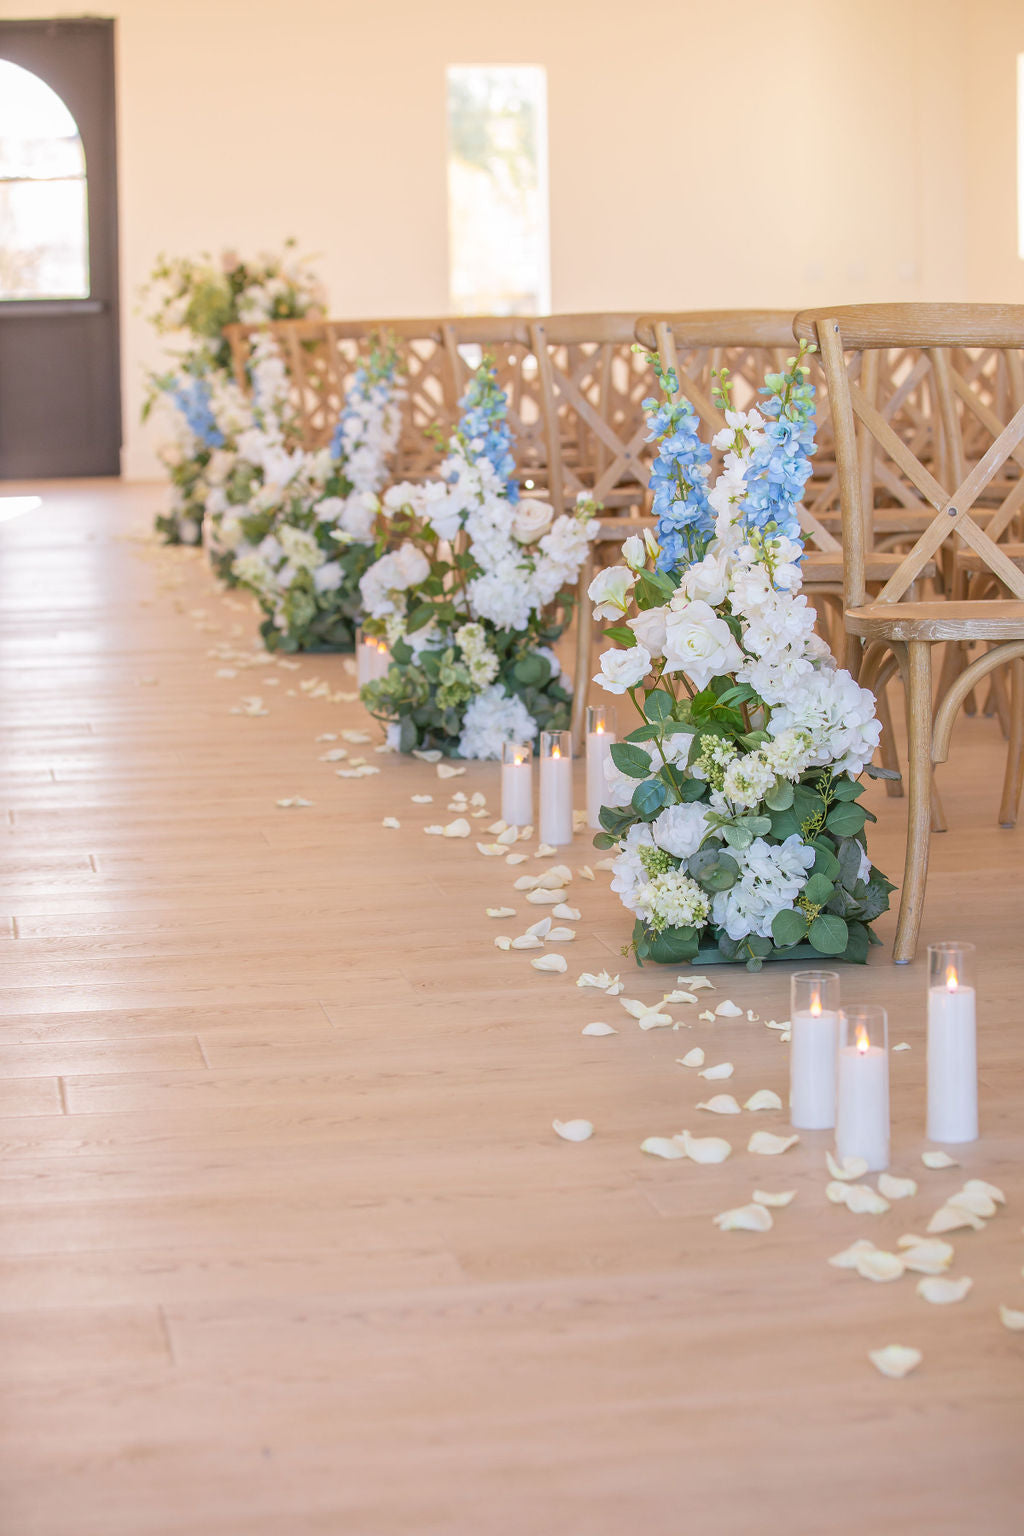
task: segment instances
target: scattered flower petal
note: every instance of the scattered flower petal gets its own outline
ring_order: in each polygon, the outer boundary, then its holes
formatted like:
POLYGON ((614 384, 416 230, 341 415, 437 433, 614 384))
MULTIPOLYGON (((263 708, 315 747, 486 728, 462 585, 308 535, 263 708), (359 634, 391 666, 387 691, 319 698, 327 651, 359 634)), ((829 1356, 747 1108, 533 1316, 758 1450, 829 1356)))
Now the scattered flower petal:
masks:
POLYGON ((705 1060, 705 1053, 703 1049, 699 1047, 694 1047, 680 1060, 680 1064, 689 1067, 698 1067, 703 1065, 705 1060))
POLYGON ((489 857, 503 857, 508 850, 499 843, 485 844, 478 842, 475 845, 477 850, 482 856, 489 857))
POLYGON ((509 907, 495 907, 486 909, 486 915, 491 918, 501 918, 510 917, 516 915, 516 909, 509 907))
POLYGON ((342 761, 347 759, 349 755, 347 748, 333 748, 320 756, 319 761, 331 763, 342 761))
POLYGON ((906 1042, 900 1042, 892 1047, 893 1052, 902 1052, 911 1050, 911 1045, 906 1042))
POLYGON ((707 1068, 699 1073, 699 1076, 707 1080, 715 1081, 728 1079, 733 1075, 734 1067, 731 1062, 723 1062, 707 1068))
POLYGON ((583 1119, 576 1119, 565 1122, 556 1119, 552 1123, 552 1127, 558 1136, 564 1140, 572 1142, 581 1142, 590 1138, 594 1130, 592 1123, 583 1119))
POLYGON ((1024 1331, 1024 1311, 1014 1310, 1002 1304, 999 1307, 999 1316, 1004 1327, 1011 1331, 1024 1331))
POLYGON ((615 867, 616 859, 609 857, 595 863, 594 868, 605 871, 613 871, 615 867))
POLYGON ((727 1140, 717 1137, 694 1137, 685 1129, 677 1139, 682 1143, 687 1156, 692 1160, 701 1164, 715 1164, 723 1162, 730 1156, 732 1149, 731 1145, 727 1140))
POLYGON ((890 1209, 889 1202, 880 1194, 869 1186, 857 1184, 839 1184, 839 1188, 845 1191, 844 1202, 849 1210, 855 1214, 883 1214, 890 1209))
POLYGON ((594 873, 588 864, 577 869, 577 873, 583 880, 593 881, 595 877, 594 873))
POLYGON ((300 796, 287 797, 289 798, 278 799, 275 803, 279 808, 307 808, 312 806, 313 802, 300 796))
POLYGON ((795 1190, 772 1192, 755 1190, 751 1198, 758 1204, 772 1208, 784 1208, 789 1206, 797 1195, 795 1190))
POLYGON ((740 1105, 732 1095, 726 1094, 720 1094, 712 1097, 709 1101, 698 1103, 697 1108, 717 1114, 737 1114, 741 1113, 740 1105))
POLYGON ((543 948, 543 940, 539 937, 531 933, 528 933, 513 939, 511 946, 513 950, 522 950, 543 948))
POLYGON ((428 794, 412 794, 411 799, 412 803, 421 804, 429 804, 433 802, 433 796, 428 794))
POLYGON ((868 1358, 881 1374, 891 1379, 903 1379, 919 1366, 923 1358, 921 1351, 910 1347, 892 1344, 881 1349, 869 1352, 868 1358))
POLYGON ((1004 1192, 997 1186, 986 1181, 977 1178, 967 1180, 963 1187, 964 1191, 970 1193, 979 1193, 985 1195, 998 1204, 1006 1204, 1006 1198, 1004 1192))
POLYGON ((641 1146, 641 1151, 657 1157, 669 1160, 684 1159, 687 1155, 684 1149, 672 1138, 653 1136, 645 1139, 641 1146))
POLYGON ((554 906, 552 910, 553 916, 562 919, 570 921, 580 921, 581 917, 581 911, 566 903, 562 902, 554 906))
POLYGON ((567 969, 567 962, 564 956, 554 953, 548 953, 531 961, 531 966, 538 971, 563 974, 567 969))
POLYGON ((513 854, 509 854, 506 860, 506 864, 514 866, 526 861, 526 855, 515 853, 513 854))
POLYGON ((618 1032, 614 1027, 606 1023, 599 1021, 595 1021, 584 1026, 581 1033, 586 1036, 604 1036, 614 1034, 618 1032))
POLYGON ((608 971, 602 971, 598 973, 581 973, 576 982, 577 987, 588 987, 603 991, 607 991, 613 984, 618 983, 620 979, 618 975, 613 978, 608 971))
POLYGON ((927 1276, 918 1281, 916 1288, 917 1294, 930 1303, 938 1305, 946 1305, 956 1303, 966 1298, 973 1286, 973 1280, 966 1276, 951 1278, 940 1276, 927 1276))
POLYGON ((526 933, 543 940, 550 936, 552 925, 550 916, 545 916, 533 923, 527 928, 526 933))
POLYGON ((563 890, 551 890, 542 887, 526 892, 526 900, 535 905, 551 905, 555 906, 561 904, 567 892, 563 890))
POLYGON ((911 1178, 903 1178, 884 1172, 878 1177, 878 1190, 886 1198, 890 1200, 899 1200, 911 1197, 917 1192, 918 1186, 916 1181, 911 1178))
POLYGON ((858 1238, 847 1248, 829 1258, 827 1262, 831 1266, 839 1269, 856 1270, 859 1261, 866 1253, 876 1251, 874 1243, 870 1239, 858 1238))
POLYGON ((464 818, 460 817, 447 824, 444 828, 443 835, 447 838, 468 838, 471 834, 471 829, 468 821, 464 818))
POLYGON ((841 1164, 835 1159, 830 1150, 826 1150, 825 1156, 828 1169, 833 1179, 841 1181, 855 1181, 868 1172, 868 1165, 865 1159, 858 1157, 845 1157, 841 1164))
POLYGON ((699 1014, 700 1021, 715 1023, 715 1014, 709 1010, 705 1010, 699 1014))
POLYGON ((458 776, 463 776, 466 772, 466 767, 458 767, 447 763, 439 762, 436 768, 436 772, 439 779, 449 779, 458 776))
POLYGON ((765 1131, 756 1131, 752 1135, 748 1143, 747 1151, 762 1155, 779 1155, 798 1143, 800 1139, 799 1135, 781 1136, 765 1131))
POLYGON ((681 976, 677 977, 677 981, 680 986, 684 987, 693 992, 703 989, 709 989, 714 990, 713 985, 708 977, 704 975, 694 975, 692 976, 681 976))
POLYGON ((535 856, 537 858, 547 858, 557 855, 558 849, 556 846, 541 842, 538 846, 535 856))
POLYGON ((995 1201, 988 1195, 979 1189, 971 1190, 965 1188, 947 1198, 946 1205, 968 1212, 978 1217, 990 1218, 996 1214, 997 1208, 995 1201))
POLYGON ((411 755, 422 761, 432 764, 440 762, 443 753, 436 749, 425 750, 413 749, 411 755))
POLYGON ((730 999, 726 999, 715 1007, 714 1012, 716 1017, 728 1017, 733 1018, 742 1016, 743 1010, 739 1007, 730 999))
POLYGON ((508 823, 501 818, 489 824, 487 832, 496 836, 508 830, 508 823))
POLYGON ((547 937, 548 942, 570 942, 574 940, 576 936, 575 930, 571 928, 563 926, 552 928, 547 937))
POLYGON ((755 1202, 745 1206, 732 1209, 718 1214, 713 1217, 714 1224, 722 1231, 733 1230, 745 1230, 763 1232, 770 1230, 774 1224, 770 1211, 762 1205, 755 1202))
POLYGON ((859 1252, 853 1267, 861 1277, 877 1282, 888 1282, 900 1278, 904 1271, 904 1261, 899 1255, 873 1248, 859 1252))
POLYGON ((503 951, 509 951, 512 945, 512 941, 511 937, 502 935, 495 937, 494 942, 495 947, 503 951))
POLYGON ((904 1246, 904 1239, 900 1238, 904 1267, 908 1270, 927 1275, 942 1275, 952 1262, 954 1254, 953 1245, 937 1239, 921 1239, 909 1246, 904 1246))
POLYGON ((944 1151, 927 1151, 921 1154, 922 1163, 929 1169, 940 1169, 957 1166, 957 1161, 944 1151))
POLYGON ((396 830, 400 829, 400 821, 394 817, 389 816, 382 819, 382 827, 388 829, 396 830))
POLYGON ((766 1088, 758 1090, 745 1102, 743 1107, 748 1111, 755 1112, 770 1110, 780 1110, 782 1106, 782 1100, 777 1092, 766 1088))

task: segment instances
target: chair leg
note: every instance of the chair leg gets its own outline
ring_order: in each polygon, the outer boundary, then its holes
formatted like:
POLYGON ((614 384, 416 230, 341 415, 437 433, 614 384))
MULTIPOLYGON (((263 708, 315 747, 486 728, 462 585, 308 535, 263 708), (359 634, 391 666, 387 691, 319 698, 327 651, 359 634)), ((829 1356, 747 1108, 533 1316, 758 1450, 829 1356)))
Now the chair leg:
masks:
POLYGON ((1011 829, 1016 823, 1021 794, 1024 783, 1024 658, 1019 658, 1010 663, 1010 726, 1007 756, 1000 813, 1000 826, 1011 829))
MULTIPOLYGON (((882 726, 882 733, 880 743, 880 753, 882 766, 888 770, 899 771, 899 759, 893 729, 893 724, 887 686, 882 686, 876 693, 876 711, 882 726)), ((885 783, 886 793, 889 797, 898 798, 904 795, 902 779, 895 780, 887 779, 885 783)))
POLYGON ((578 756, 583 748, 592 659, 594 622, 588 590, 594 576, 594 558, 591 552, 585 560, 579 575, 577 589, 576 620, 577 624, 571 730, 573 753, 578 756))
POLYGON ((945 816, 943 804, 938 787, 933 765, 931 781, 931 829, 933 833, 945 833, 948 829, 948 824, 945 816))
POLYGON ((990 718, 994 715, 998 717, 1003 737, 1009 740, 1012 727, 1012 709, 1002 668, 999 668, 989 676, 989 691, 984 710, 985 715, 990 718))
POLYGON ((928 641, 913 640, 907 644, 908 803, 908 827, 904 875, 893 955, 895 964, 904 964, 914 959, 922 917, 928 865, 931 809, 932 770, 931 755, 932 729, 931 656, 928 641))

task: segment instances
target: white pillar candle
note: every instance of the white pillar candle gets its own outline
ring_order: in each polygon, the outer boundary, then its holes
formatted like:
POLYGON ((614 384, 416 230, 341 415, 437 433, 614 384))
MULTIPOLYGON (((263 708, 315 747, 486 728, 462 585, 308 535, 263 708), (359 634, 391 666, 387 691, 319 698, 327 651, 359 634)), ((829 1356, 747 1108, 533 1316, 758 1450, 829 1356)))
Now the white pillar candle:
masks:
POLYGON ((802 1129, 831 1129, 835 1124, 838 1027, 839 976, 835 971, 796 971, 791 975, 790 1119, 793 1126, 802 1129))
POLYGON ((595 830, 600 828, 600 811, 605 799, 605 765, 610 756, 610 748, 616 740, 614 714, 610 709, 591 706, 587 709, 586 755, 586 777, 588 825, 595 830))
POLYGON ((838 1053, 836 1109, 836 1147, 839 1158, 857 1157, 865 1160, 870 1171, 884 1170, 888 1165, 890 1128, 888 1053, 885 1035, 884 1009, 864 1009, 853 1013, 841 1012, 841 1043, 838 1053), (870 1027, 869 1016, 873 1021, 880 1014, 883 1022, 870 1027))
POLYGON ((356 639, 357 684, 360 688, 367 683, 385 677, 390 666, 391 658, 386 642, 381 639, 365 635, 359 630, 356 639))
POLYGON ((506 742, 503 747, 503 757, 501 775, 501 818, 510 826, 522 827, 531 825, 533 821, 533 793, 532 746, 528 744, 506 742))
POLYGON ((929 947, 930 972, 927 1027, 927 1136, 932 1141, 956 1143, 978 1139, 978 1117, 976 1022, 976 993, 969 981, 968 967, 973 946, 936 945, 929 947))
POLYGON ((573 836, 573 767, 569 732, 541 732, 539 837, 542 842, 557 846, 571 843, 573 836))

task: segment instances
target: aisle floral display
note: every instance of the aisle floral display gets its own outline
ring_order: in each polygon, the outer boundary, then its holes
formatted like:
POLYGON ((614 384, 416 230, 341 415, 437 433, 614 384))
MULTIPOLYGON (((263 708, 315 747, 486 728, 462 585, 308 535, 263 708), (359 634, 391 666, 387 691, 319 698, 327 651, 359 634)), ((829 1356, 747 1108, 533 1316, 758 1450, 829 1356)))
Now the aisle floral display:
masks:
POLYGON ((253 591, 266 615, 260 631, 269 650, 352 650, 361 610, 360 579, 386 545, 386 524, 379 499, 401 433, 403 389, 399 381, 397 352, 389 344, 376 345, 356 371, 330 445, 315 453, 288 446, 293 437, 285 369, 271 338, 257 338, 253 356, 250 424, 237 437, 233 453, 215 450, 206 475, 212 486, 207 499, 208 545, 220 575, 253 591))
POLYGON ((461 757, 497 758, 505 740, 532 741, 540 730, 567 727, 571 696, 552 648, 571 613, 572 591, 592 536, 593 503, 579 503, 574 513, 555 517, 547 501, 519 498, 505 399, 492 366, 485 361, 471 383, 438 480, 394 485, 382 498, 390 520, 391 548, 367 570, 360 583, 369 632, 385 636, 393 659, 386 677, 364 685, 361 695, 372 712, 390 727, 391 739, 404 751, 430 747, 461 757))
POLYGON ((232 388, 230 349, 222 329, 231 322, 255 323, 313 315, 324 312, 324 289, 304 260, 294 255, 294 241, 288 241, 281 256, 265 255, 246 263, 233 252, 225 252, 218 263, 208 256, 195 259, 161 257, 143 294, 147 317, 159 334, 170 339, 171 364, 166 370, 150 375, 143 419, 160 405, 173 436, 160 453, 172 483, 171 507, 156 518, 156 529, 168 543, 199 543, 209 464, 214 453, 225 446, 223 421, 228 413, 232 388))
POLYGON ((710 446, 700 440, 697 415, 652 357, 666 398, 644 402, 659 452, 652 474, 657 538, 626 540, 623 565, 599 573, 589 590, 599 616, 613 620, 597 681, 611 693, 629 695, 642 723, 612 750, 598 846, 618 849, 612 887, 635 919, 631 948, 639 961, 742 960, 755 969, 767 958, 807 953, 864 962, 874 937, 870 925, 888 906, 889 881, 869 862, 864 827, 872 815, 857 803, 880 733, 872 696, 836 665, 814 630, 815 613, 800 590, 802 545, 797 509, 814 451, 814 399, 801 352, 784 373, 767 375, 760 410, 733 410, 728 377, 721 375, 715 397, 726 422, 710 446), (712 446, 722 456, 720 472, 711 485, 712 446))

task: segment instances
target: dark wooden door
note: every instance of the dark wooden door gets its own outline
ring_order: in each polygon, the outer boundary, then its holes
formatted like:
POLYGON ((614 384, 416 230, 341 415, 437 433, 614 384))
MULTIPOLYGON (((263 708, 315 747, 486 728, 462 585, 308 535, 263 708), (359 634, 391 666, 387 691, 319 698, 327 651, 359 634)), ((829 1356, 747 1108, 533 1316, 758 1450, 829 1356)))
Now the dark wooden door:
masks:
MULTIPOLYGON (((0 479, 113 475, 120 473, 121 430, 114 52, 114 23, 110 20, 0 21, 0 93, 6 88, 9 108, 24 100, 24 111, 6 110, 0 96, 0 120, 6 127, 6 156, 0 154, 0 210, 8 226, 0 231, 4 254, 0 262, 0 479), (60 173, 74 149, 73 126, 52 155, 47 152, 44 124, 47 94, 38 81, 58 96, 75 122, 84 152, 86 237, 80 220, 65 238, 53 202, 68 193, 60 209, 81 206, 82 184, 60 173), (56 261, 45 254, 63 239, 56 261), (62 183, 61 189, 39 187, 42 180, 62 183), (77 241, 78 253, 60 259, 77 241)), ((60 109, 50 98, 50 119, 60 109)))

